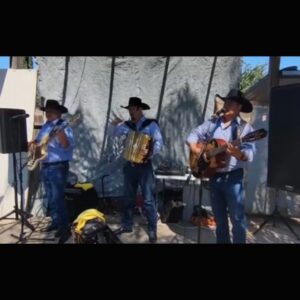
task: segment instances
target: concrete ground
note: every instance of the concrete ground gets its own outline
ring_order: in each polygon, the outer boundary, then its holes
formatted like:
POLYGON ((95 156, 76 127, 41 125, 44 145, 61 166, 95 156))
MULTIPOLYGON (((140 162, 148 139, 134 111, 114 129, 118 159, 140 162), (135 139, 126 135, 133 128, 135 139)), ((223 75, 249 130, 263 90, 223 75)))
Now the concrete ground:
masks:
MULTIPOLYGON (((56 244, 59 239, 54 237, 54 232, 46 233, 40 231, 49 224, 49 218, 43 217, 34 217, 28 220, 35 228, 33 232, 26 226, 24 226, 25 235, 20 236, 21 230, 21 222, 14 219, 6 219, 0 220, 0 244, 6 244, 24 243, 31 244, 56 244)), ((158 224, 158 244, 195 244, 200 242, 202 244, 215 244, 215 228, 209 228, 201 227, 199 232, 199 228, 187 222, 182 222, 170 224, 165 224, 159 221, 158 224)), ((279 243, 288 244, 298 244, 300 242, 289 229, 281 220, 277 219, 274 226, 272 220, 265 225, 257 234, 253 235, 253 233, 265 219, 265 217, 255 216, 248 216, 248 225, 247 244, 275 244, 279 243)), ((142 216, 135 216, 134 232, 120 235, 121 242, 125 244, 129 243, 142 244, 148 243, 147 228, 147 222, 142 216)), ((120 215, 107 215, 107 223, 112 230, 117 229, 120 225, 120 215)), ((300 219, 285 219, 298 236, 300 237, 300 219)), ((72 236, 65 244, 74 244, 72 236)))

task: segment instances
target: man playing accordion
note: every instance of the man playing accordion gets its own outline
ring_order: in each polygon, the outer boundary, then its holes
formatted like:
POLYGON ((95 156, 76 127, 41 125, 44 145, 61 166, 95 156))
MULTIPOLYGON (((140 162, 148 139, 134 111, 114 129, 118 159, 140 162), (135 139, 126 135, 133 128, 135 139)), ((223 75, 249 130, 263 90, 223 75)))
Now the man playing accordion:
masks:
POLYGON ((152 163, 152 158, 161 150, 163 143, 162 135, 156 120, 144 118, 143 110, 150 110, 150 106, 145 103, 139 98, 135 97, 130 97, 128 106, 120 106, 127 109, 130 115, 130 120, 124 122, 121 119, 117 118, 110 123, 114 125, 113 136, 126 136, 124 155, 123 155, 127 162, 124 167, 124 196, 125 196, 122 215, 122 226, 114 233, 119 234, 128 232, 132 232, 133 218, 133 213, 138 186, 140 186, 144 203, 144 209, 146 217, 148 221, 148 234, 150 243, 155 243, 157 239, 157 205, 154 197, 155 191, 155 180, 152 163))

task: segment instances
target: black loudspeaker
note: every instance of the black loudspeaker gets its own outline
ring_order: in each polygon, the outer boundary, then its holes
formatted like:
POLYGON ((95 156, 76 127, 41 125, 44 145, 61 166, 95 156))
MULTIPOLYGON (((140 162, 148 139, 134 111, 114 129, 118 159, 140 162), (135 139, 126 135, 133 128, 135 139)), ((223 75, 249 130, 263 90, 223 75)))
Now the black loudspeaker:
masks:
POLYGON ((300 144, 300 84, 280 86, 272 88, 271 93, 269 120, 269 133, 268 156, 268 176, 267 178, 268 186, 282 190, 300 193, 300 187, 299 173, 300 169, 300 158, 299 154, 300 144))
POLYGON ((0 108, 0 153, 10 153, 27 152, 28 148, 27 143, 27 134, 26 117, 28 117, 24 110, 18 109, 14 109, 0 108))

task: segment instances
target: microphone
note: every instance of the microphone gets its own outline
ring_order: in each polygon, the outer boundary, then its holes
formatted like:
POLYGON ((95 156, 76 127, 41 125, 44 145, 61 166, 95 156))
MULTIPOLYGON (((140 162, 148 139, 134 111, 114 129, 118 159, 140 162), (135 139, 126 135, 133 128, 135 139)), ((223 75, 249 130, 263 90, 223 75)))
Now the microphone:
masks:
POLYGON ((211 118, 215 120, 223 116, 224 114, 227 110, 223 107, 222 109, 221 109, 211 116, 211 118))
POLYGON ((9 119, 15 120, 16 119, 28 118, 29 116, 29 114, 21 114, 13 116, 9 119))
POLYGON ((218 117, 224 115, 224 114, 227 110, 223 107, 223 108, 216 112, 215 115, 218 117))

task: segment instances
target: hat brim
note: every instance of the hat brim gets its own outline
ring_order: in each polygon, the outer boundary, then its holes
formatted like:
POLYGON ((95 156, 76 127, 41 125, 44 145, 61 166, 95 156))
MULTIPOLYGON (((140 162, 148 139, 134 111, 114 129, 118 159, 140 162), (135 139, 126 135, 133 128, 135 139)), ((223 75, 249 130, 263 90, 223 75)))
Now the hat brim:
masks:
POLYGON ((253 106, 252 104, 247 98, 243 97, 222 97, 218 94, 215 96, 219 98, 223 101, 229 100, 234 101, 242 105, 241 112, 246 113, 251 113, 253 110, 253 106))
MULTIPOLYGON (((49 108, 51 108, 61 112, 62 113, 67 113, 68 111, 68 109, 67 108, 63 106, 57 107, 49 106, 49 108)), ((46 108, 48 107, 40 107, 38 108, 42 111, 46 111, 46 108)))
MULTIPOLYGON (((141 103, 140 105, 130 105, 133 106, 137 106, 142 108, 142 110, 149 110, 150 108, 150 106, 145 103, 141 103)), ((125 109, 129 109, 130 106, 129 105, 127 106, 123 106, 121 105, 120 107, 125 109)))

